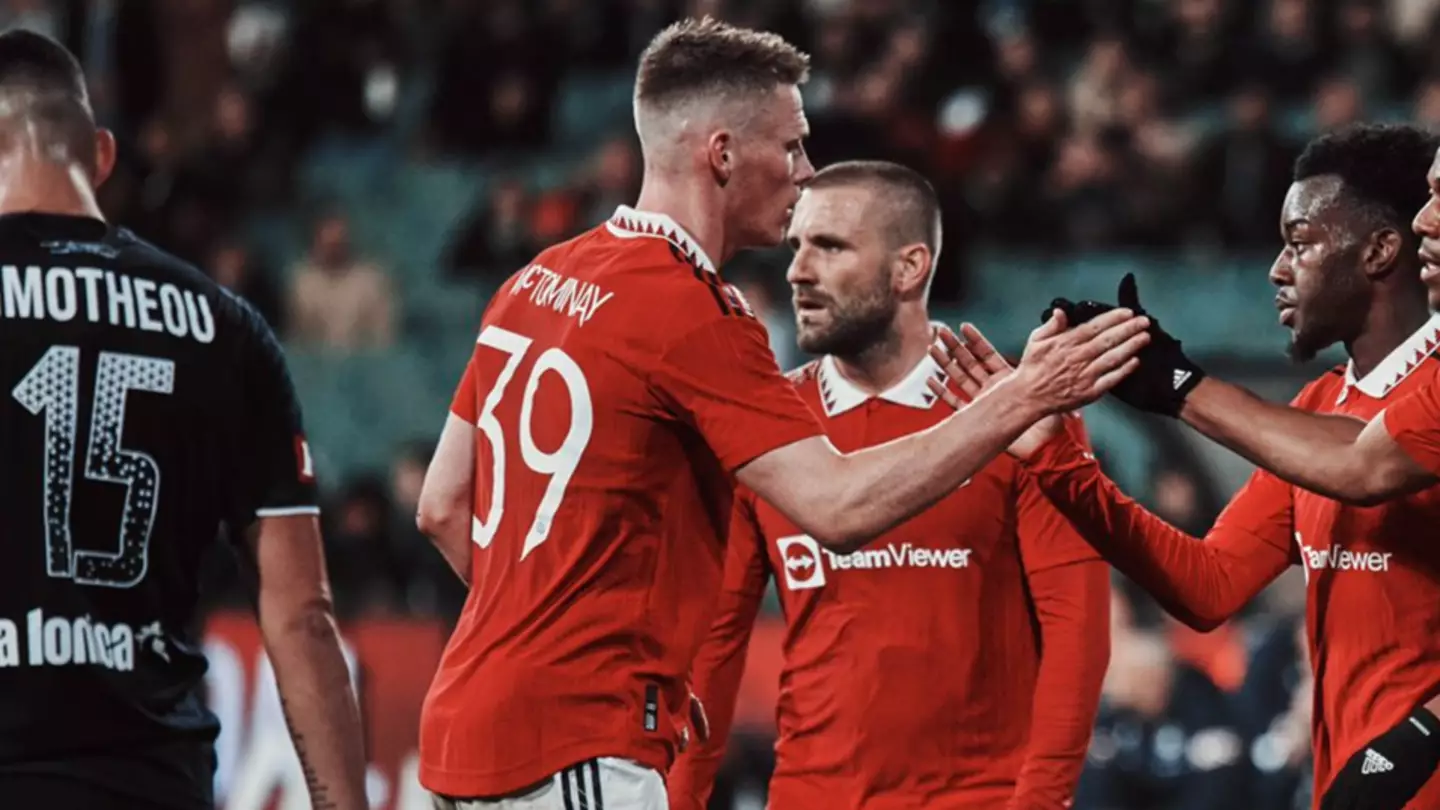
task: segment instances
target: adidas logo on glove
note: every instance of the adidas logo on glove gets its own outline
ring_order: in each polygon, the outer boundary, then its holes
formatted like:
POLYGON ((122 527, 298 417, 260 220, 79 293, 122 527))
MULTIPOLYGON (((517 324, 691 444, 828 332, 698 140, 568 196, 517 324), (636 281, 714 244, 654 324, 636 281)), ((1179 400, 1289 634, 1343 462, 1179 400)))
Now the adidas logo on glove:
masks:
POLYGON ((1362 775, 1369 775, 1391 771, 1395 768, 1391 762, 1373 749, 1367 749, 1361 771, 1362 775))

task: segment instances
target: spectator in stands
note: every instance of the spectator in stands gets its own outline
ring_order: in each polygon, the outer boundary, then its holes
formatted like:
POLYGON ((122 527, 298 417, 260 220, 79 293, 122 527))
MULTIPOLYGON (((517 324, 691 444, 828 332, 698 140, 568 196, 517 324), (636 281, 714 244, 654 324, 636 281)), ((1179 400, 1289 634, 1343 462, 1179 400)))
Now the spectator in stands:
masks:
POLYGON ((1310 760, 1311 746, 1311 715, 1313 684, 1303 623, 1297 616, 1282 616, 1261 631, 1243 687, 1238 698, 1239 714, 1253 772, 1252 806, 1301 810, 1310 806, 1311 784, 1310 760))
POLYGON ((243 242, 233 238, 228 238, 219 242, 201 268, 209 272, 215 281, 251 303, 277 334, 284 334, 284 314, 279 291, 271 274, 256 261, 252 252, 243 242))
POLYGON ((1350 124, 1356 123, 1366 117, 1366 104, 1360 89, 1353 80, 1343 76, 1332 76, 1321 83, 1316 92, 1315 99, 1315 129, 1320 132, 1332 131, 1350 124))
POLYGON ((1238 65, 1245 77, 1266 82, 1276 98, 1288 101, 1300 100, 1307 96, 1313 88, 1314 77, 1325 68, 1326 53, 1320 30, 1317 9, 1310 0, 1270 0, 1264 25, 1243 53, 1250 55, 1238 65))
POLYGON ((408 59, 400 27, 392 11, 392 4, 379 0, 309 0, 293 5, 295 18, 276 90, 264 116, 271 128, 284 126, 286 138, 300 149, 308 147, 316 136, 329 131, 358 133, 373 132, 386 122, 393 108, 373 101, 392 99, 406 73, 408 59))
POLYGON ((452 620, 458 616, 466 595, 466 588, 440 556, 434 553, 432 544, 417 530, 415 518, 425 474, 434 451, 434 442, 416 441, 402 445, 390 465, 390 483, 391 522, 388 535, 388 557, 393 560, 402 582, 405 604, 408 610, 422 614, 437 615, 452 620))
POLYGON ((1170 72, 1173 91, 1180 100, 1192 103, 1218 98, 1228 90, 1233 77, 1234 39, 1226 18, 1222 0, 1184 0, 1167 4, 1173 15, 1158 57, 1170 72))
POLYGON ((1162 465, 1153 474, 1151 500, 1155 513, 1171 524, 1192 535, 1202 536, 1212 524, 1216 514, 1215 506, 1208 503, 1199 481, 1198 470, 1177 465, 1162 465))
POLYGON ((1383 25, 1378 0, 1343 0, 1337 12, 1338 44, 1339 57, 1336 69, 1353 80, 1361 96, 1382 101, 1400 98, 1413 83, 1412 70, 1403 53, 1383 25))
POLYGON ((1193 149, 1192 138, 1187 130, 1173 119, 1163 105, 1160 77, 1152 71, 1136 70, 1127 80, 1119 99, 1118 127, 1126 136, 1125 160, 1127 181, 1121 187, 1130 214, 1127 243, 1150 248, 1173 247, 1180 240, 1184 224, 1192 214, 1185 207, 1184 187, 1188 179, 1189 159, 1193 149))
POLYGON ((550 29, 519 0, 492 0, 488 2, 461 5, 450 20, 441 50, 437 85, 430 105, 429 134, 432 147, 442 153, 477 157, 498 149, 533 149, 549 143, 550 117, 564 61, 558 57, 550 29))
POLYGON ((534 201, 521 180, 510 178, 497 183, 485 203, 473 210, 456 231, 444 260, 445 270, 450 277, 459 280, 487 280, 497 284, 538 254, 542 244, 534 236, 531 225, 534 201))
POLYGON ((332 213, 321 218, 315 226, 310 254, 294 269, 287 314, 290 338, 299 344, 345 351, 389 346, 393 342, 395 316, 390 282, 385 272, 376 263, 354 256, 350 240, 348 220, 342 214, 332 213))
POLYGON ((1413 115, 1416 124, 1423 126, 1434 132, 1440 132, 1440 78, 1432 78, 1424 83, 1417 94, 1413 115))
POLYGON ((235 225, 240 216, 268 195, 277 196, 278 181, 260 161, 260 147, 252 102, 238 86, 227 86, 216 95, 207 137, 183 164, 184 183, 191 195, 191 204, 204 206, 211 221, 227 230, 235 225))
POLYGON ((1069 97, 1073 126, 1085 138, 1091 137, 1119 122, 1121 96, 1131 76, 1132 66, 1126 44, 1119 36, 1110 35, 1097 38, 1089 44, 1085 60, 1071 78, 1069 97))
POLYGON ((1051 225, 1047 228, 1063 246, 1076 249, 1109 249, 1121 245, 1130 223, 1124 192, 1121 186, 1125 153, 1124 133, 1110 128, 1103 134, 1074 134, 1062 144, 1043 193, 1050 210, 1044 219, 1051 225))
POLYGON ((995 59, 991 90, 995 98, 995 108, 1005 112, 1013 111, 1023 88, 1044 80, 1038 44, 1029 30, 1024 28, 1002 31, 994 43, 995 59))
POLYGON ((1277 133, 1272 122, 1270 100, 1263 86, 1257 83, 1241 88, 1229 101, 1227 126, 1202 145, 1194 161, 1194 193, 1188 209, 1195 227, 1209 240, 1240 248, 1271 248, 1275 243, 1274 211, 1278 210, 1289 186, 1294 148, 1277 133))
POLYGON ((632 137, 619 136, 608 140, 599 147, 583 170, 577 184, 581 207, 578 225, 581 229, 592 227, 610 217, 618 206, 634 200, 638 195, 641 176, 639 157, 632 137))
POLYGON ((1241 737, 1237 733, 1232 707, 1225 695, 1197 670, 1175 661, 1161 636, 1127 626, 1123 617, 1129 612, 1117 594, 1118 632, 1112 636, 1112 654, 1100 715, 1092 741, 1086 769, 1077 792, 1075 807, 1099 810, 1213 810, 1245 806, 1245 772, 1241 737))
POLYGON ((403 574, 393 559, 389 534, 391 507, 383 483, 371 477, 362 477, 347 483, 333 507, 323 512, 327 523, 325 534, 326 558, 334 586, 337 614, 343 617, 390 612, 400 609, 403 574))

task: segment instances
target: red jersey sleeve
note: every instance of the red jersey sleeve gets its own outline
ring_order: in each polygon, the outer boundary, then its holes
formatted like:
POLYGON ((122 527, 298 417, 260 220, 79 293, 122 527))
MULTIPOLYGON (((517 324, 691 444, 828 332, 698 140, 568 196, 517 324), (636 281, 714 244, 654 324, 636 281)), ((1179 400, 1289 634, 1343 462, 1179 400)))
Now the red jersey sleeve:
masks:
POLYGON ((1414 461, 1436 475, 1440 475, 1440 389, 1440 380, 1432 380, 1429 384, 1386 409, 1381 417, 1390 436, 1414 461))
POLYGON ((764 327, 753 318, 737 316, 713 320, 692 330, 664 352, 652 379, 666 404, 697 429, 724 467, 731 472, 769 451, 823 433, 815 417, 778 369, 764 327))
POLYGON ((1150 592, 1166 610, 1189 625, 1203 629, 1213 628, 1229 618, 1292 564, 1293 506, 1289 486, 1267 473, 1256 473, 1230 504, 1202 543, 1179 531, 1125 496, 1101 471, 1093 455, 1068 434, 1061 434, 1042 448, 1027 465, 1043 491, 1086 540, 1114 566, 1150 592))
POLYGON ((458 417, 473 425, 477 422, 478 416, 475 386, 475 361, 472 353, 472 358, 468 361, 460 382, 453 396, 450 411, 458 417))
POLYGON ((1033 694, 1030 737, 1009 810, 1064 810, 1072 805, 1098 710, 1102 687, 1110 656, 1110 596, 1109 567, 1099 560, 1088 560, 1031 574, 1028 578, 1040 630, 1042 652, 1033 694))
MULTIPOLYGON (((1017 504, 1017 527, 1022 559, 1028 575, 1080 562, 1099 560, 1100 556, 1050 501, 1029 472, 1022 467, 1020 471, 1017 504)), ((1080 418, 1066 418, 1066 428, 1073 440, 1087 452, 1091 449, 1089 437, 1080 418)))
POLYGON ((667 780, 670 806, 676 810, 705 810, 722 760, 731 728, 751 635, 769 577, 764 538, 755 515, 753 494, 743 489, 735 497, 721 592, 712 626, 693 662, 691 672, 692 690, 705 707, 710 724, 710 738, 706 741, 698 741, 676 760, 667 780))
MULTIPOLYGON (((1025 758, 1009 808, 1013 810, 1061 810, 1070 806, 1084 764, 1109 657, 1109 567, 1046 497, 1035 480, 1022 469, 1017 507, 1018 537, 1028 583, 1040 629, 1042 654, 1032 699, 1032 727, 1025 758)), ((1066 418, 1066 428, 1075 443, 1088 452, 1091 445, 1080 418, 1066 418)))

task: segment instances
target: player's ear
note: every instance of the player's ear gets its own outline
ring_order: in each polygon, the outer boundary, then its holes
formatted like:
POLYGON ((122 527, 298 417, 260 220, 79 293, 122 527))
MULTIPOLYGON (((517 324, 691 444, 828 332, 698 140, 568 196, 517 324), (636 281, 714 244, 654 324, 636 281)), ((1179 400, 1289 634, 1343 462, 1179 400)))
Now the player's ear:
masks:
POLYGON ((1370 278, 1379 278, 1385 276, 1394 269, 1404 247, 1403 235, 1393 228, 1385 228, 1372 234, 1363 254, 1363 265, 1366 276, 1370 278))
POLYGON ((897 293, 902 297, 909 297, 923 294, 928 287, 932 266, 932 256, 928 247, 921 242, 901 247, 897 253, 897 259, 893 281, 897 293))
POLYGON ((710 168, 719 185, 723 187, 727 185, 734 171, 734 142, 731 133, 726 130, 720 130, 711 135, 707 143, 707 157, 710 168))
POLYGON ((117 160, 117 145, 115 137, 110 130, 103 128, 97 128, 95 138, 95 171, 94 184, 97 189, 109 178, 113 171, 117 160))

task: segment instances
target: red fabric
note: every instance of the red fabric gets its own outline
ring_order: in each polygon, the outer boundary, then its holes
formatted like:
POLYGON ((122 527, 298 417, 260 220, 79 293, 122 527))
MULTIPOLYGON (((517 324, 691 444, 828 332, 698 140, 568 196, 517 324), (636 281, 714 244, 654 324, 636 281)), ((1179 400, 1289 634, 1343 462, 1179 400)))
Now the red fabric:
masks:
POLYGON ((471 424, 475 424, 478 417, 477 387, 475 380, 475 362, 473 356, 467 364, 460 382, 453 396, 450 410, 453 414, 471 424))
MULTIPOLYGON (((428 695, 422 719, 420 779, 432 791, 457 796, 494 796, 532 785, 576 762, 598 756, 626 757, 658 770, 668 768, 687 714, 686 671, 707 625, 718 588, 731 507, 734 468, 772 449, 821 433, 817 422, 776 367, 761 327, 716 275, 687 259, 677 245, 657 234, 622 237, 604 226, 546 251, 499 289, 485 316, 467 375, 477 413, 476 517, 494 535, 476 543, 470 594, 428 695)), ((456 413, 468 416, 462 390, 456 413)))
MULTIPOLYGON (((711 715, 712 739, 681 756, 669 776, 671 806, 699 810, 706 803, 730 731, 749 638, 767 583, 774 578, 787 622, 777 716, 777 764, 768 799, 771 810, 802 808, 1061 808, 1073 794, 1092 727, 1108 653, 1108 570, 1040 495, 1017 463, 1007 457, 995 461, 945 500, 851 555, 836 555, 822 549, 774 509, 747 492, 737 496, 718 614, 693 666, 694 684, 711 715)), ((875 399, 823 421, 829 437, 844 452, 878 444, 930 427, 949 413, 944 407, 918 408, 875 399)), ((798 375, 800 392, 818 414, 825 414, 813 367, 798 375)))
MULTIPOLYGON (((1294 560, 1302 562, 1307 576, 1307 630, 1316 686, 1313 726, 1316 803, 1334 773, 1357 751, 1440 690, 1440 553, 1440 545, 1429 541, 1440 522, 1440 486, 1376 507, 1352 507, 1288 485, 1266 473, 1257 471, 1202 543, 1173 529, 1121 494, 1080 446, 1063 437, 1045 446, 1029 466, 1045 491, 1088 540, 1118 568, 1147 589, 1175 615, 1195 624, 1212 626, 1230 616, 1294 560)), ((1440 363, 1432 361, 1400 382, 1385 399, 1374 399, 1352 388, 1340 404, 1344 370, 1334 370, 1308 386, 1295 400, 1295 407, 1370 420, 1388 404, 1431 385, 1440 363)), ((1433 780, 1411 806, 1440 808, 1440 781, 1433 780)))
POLYGON ((1384 423, 1393 440, 1416 462, 1440 477, 1440 387, 1431 384, 1422 386, 1409 395, 1397 401, 1384 411, 1384 423))

